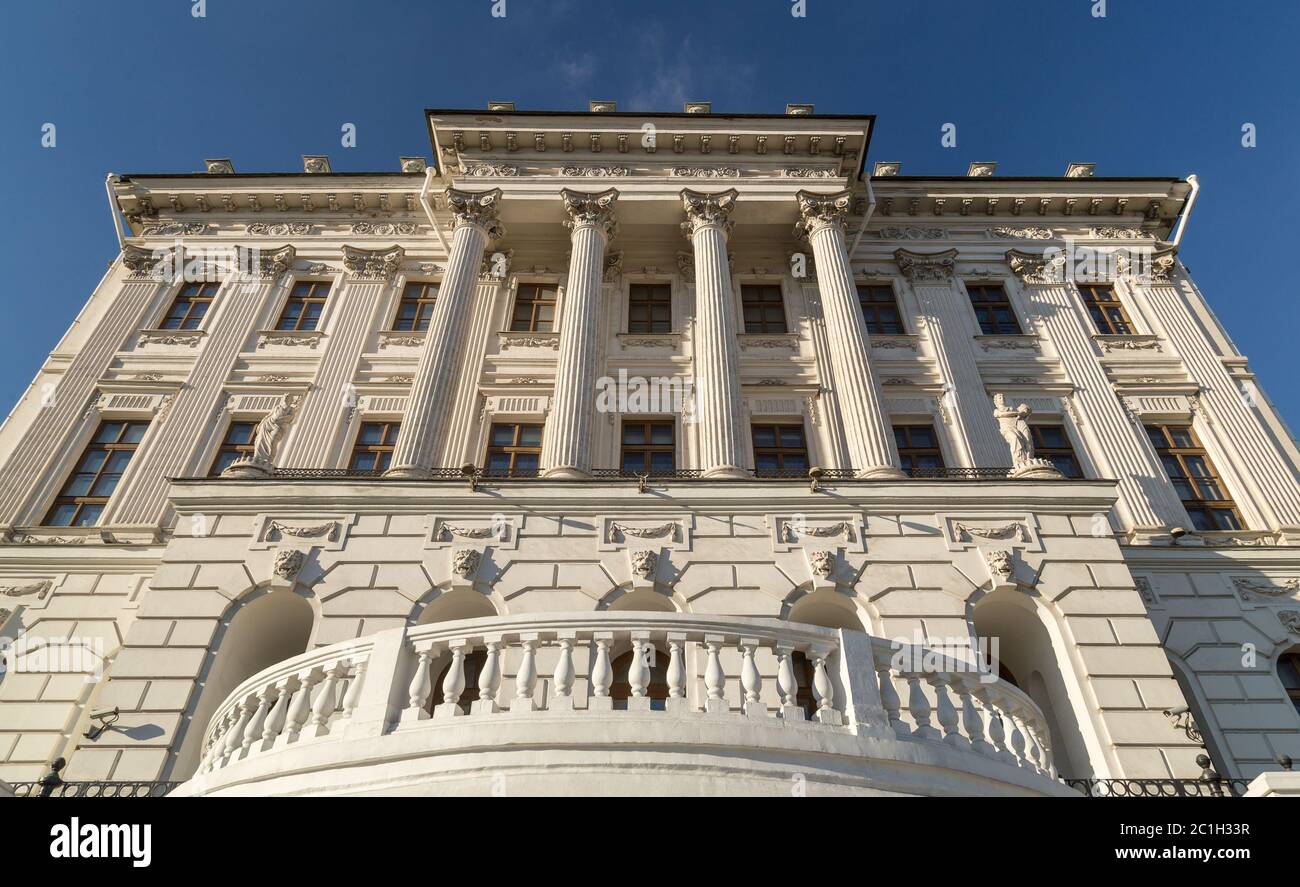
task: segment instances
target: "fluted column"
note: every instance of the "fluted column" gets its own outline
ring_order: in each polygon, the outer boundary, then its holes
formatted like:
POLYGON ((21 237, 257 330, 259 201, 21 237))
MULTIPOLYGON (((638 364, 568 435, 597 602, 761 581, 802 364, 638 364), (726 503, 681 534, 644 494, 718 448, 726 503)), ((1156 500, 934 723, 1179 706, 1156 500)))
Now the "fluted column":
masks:
POLYGON ((688 190, 681 193, 687 218, 682 227, 693 244, 696 297, 696 315, 693 343, 696 424, 698 431, 699 466, 707 477, 745 477, 743 437, 745 424, 741 408, 741 396, 737 353, 736 320, 726 243, 732 227, 730 214, 739 193, 734 188, 714 195, 688 190))
POLYGON ((614 213, 618 193, 614 188, 598 193, 584 193, 564 189, 561 195, 568 218, 565 225, 571 229, 571 254, 568 279, 560 320, 559 348, 553 401, 546 422, 541 455, 541 469, 546 477, 579 478, 589 476, 597 359, 597 317, 601 293, 606 245, 615 236, 617 224, 614 213))
POLYGON ((812 247, 829 343, 835 396, 840 408, 844 432, 853 467, 864 477, 901 477, 892 431, 884 405, 881 387, 869 363, 869 340, 853 280, 844 231, 844 219, 851 203, 850 191, 824 195, 801 190, 797 195, 801 220, 796 230, 808 239, 812 247))
POLYGON ((445 200, 456 221, 446 270, 434 307, 420 360, 412 384, 407 409, 394 450, 392 465, 387 475, 404 477, 420 477, 428 474, 441 434, 445 432, 443 418, 453 396, 457 369, 463 350, 460 345, 485 249, 490 241, 503 235, 498 216, 501 191, 467 192, 448 188, 445 200))

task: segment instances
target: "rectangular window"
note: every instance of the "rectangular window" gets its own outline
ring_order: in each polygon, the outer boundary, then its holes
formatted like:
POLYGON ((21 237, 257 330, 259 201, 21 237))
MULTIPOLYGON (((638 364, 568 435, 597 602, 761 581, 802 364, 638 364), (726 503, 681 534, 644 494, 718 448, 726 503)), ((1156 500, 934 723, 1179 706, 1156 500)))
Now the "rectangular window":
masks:
POLYGON ((622 452, 621 467, 624 472, 635 474, 671 474, 675 469, 675 423, 671 421, 624 421, 622 428, 622 452))
POLYGON ((1194 529, 1199 531, 1238 530, 1243 529, 1243 524, 1234 504, 1220 480, 1208 456, 1197 440, 1190 426, 1176 425, 1146 425, 1146 431, 1168 476, 1190 517, 1194 529))
POLYGON ((1068 478, 1083 478, 1083 472, 1074 452, 1069 436, 1063 425, 1039 424, 1030 424, 1033 440, 1035 457, 1049 460, 1060 473, 1068 478))
POLYGON ((745 333, 788 333, 781 286, 774 284, 763 285, 742 285, 741 290, 745 333))
POLYGON ((671 308, 671 287, 666 284, 631 284, 629 294, 628 320, 627 333, 648 333, 661 334, 671 332, 672 327, 671 308))
POLYGON ((218 476, 234 462, 251 456, 253 452, 253 441, 256 430, 256 423, 236 421, 231 423, 222 442, 208 476, 218 476))
POLYGON ((553 332, 558 289, 553 285, 531 284, 519 284, 510 325, 511 331, 542 332, 553 332))
POLYGON ((395 331, 424 331, 428 329, 438 290, 438 283, 411 282, 406 284, 399 302, 397 314, 391 327, 395 331))
POLYGON ((1106 335, 1132 335, 1134 331, 1122 305, 1113 289, 1108 286, 1101 285, 1079 284, 1078 287, 1098 333, 1106 335))
POLYGON ((809 466, 806 438, 802 424, 764 424, 752 426, 751 431, 755 458, 756 474, 761 477, 806 477, 809 466))
POLYGON ((495 424, 491 425, 486 472, 489 476, 504 477, 536 477, 539 469, 543 425, 539 424, 495 424))
POLYGON ((1003 288, 999 285, 966 283, 966 289, 982 333, 986 335, 1013 335, 1023 333, 1015 317, 1009 300, 1003 288))
POLYGON ((1278 674, 1290 700, 1296 709, 1297 713, 1300 713, 1300 653, 1288 652, 1279 657, 1278 666, 1278 674))
POLYGON ((45 526, 83 527, 95 525, 116 488, 149 424, 147 421, 118 421, 103 421, 55 500, 44 521, 45 526))
POLYGON ((219 289, 219 282, 192 282, 184 284, 176 296, 166 316, 161 323, 160 329, 177 330, 193 330, 198 329, 219 289))
POLYGON ((390 467, 394 447, 400 428, 400 422, 366 422, 361 425, 349 460, 349 470, 355 473, 382 472, 390 467))
POLYGON ((900 466, 905 474, 915 477, 924 477, 927 473, 938 474, 945 467, 938 439, 932 424, 916 425, 893 425, 893 431, 900 458, 900 466))
POLYGON ((891 286, 885 285, 859 285, 856 290, 868 333, 874 334, 903 334, 904 330, 895 294, 891 286))
POLYGON ((276 326, 276 330, 293 331, 312 331, 316 329, 330 290, 329 282, 298 281, 294 285, 276 326))

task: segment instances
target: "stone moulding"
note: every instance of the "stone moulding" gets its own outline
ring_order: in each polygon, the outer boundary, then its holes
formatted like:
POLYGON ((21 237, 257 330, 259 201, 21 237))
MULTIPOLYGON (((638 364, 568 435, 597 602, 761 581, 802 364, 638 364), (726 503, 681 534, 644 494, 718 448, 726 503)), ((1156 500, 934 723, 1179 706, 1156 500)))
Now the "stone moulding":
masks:
POLYGON ((323 332, 318 330, 310 331, 301 330, 291 331, 263 330, 258 333, 257 349, 262 349, 274 345, 297 347, 303 346, 311 349, 315 349, 323 336, 323 332))
POLYGON ((138 331, 138 346, 159 345, 178 345, 196 349, 201 340, 207 336, 206 332, 202 330, 158 330, 151 329, 138 331))

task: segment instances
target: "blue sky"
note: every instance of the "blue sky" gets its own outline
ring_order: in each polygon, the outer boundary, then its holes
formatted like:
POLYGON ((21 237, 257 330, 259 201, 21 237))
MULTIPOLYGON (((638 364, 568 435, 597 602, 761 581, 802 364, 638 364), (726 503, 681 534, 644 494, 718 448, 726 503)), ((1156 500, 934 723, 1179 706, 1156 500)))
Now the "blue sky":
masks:
POLYGON ((815 102, 820 112, 878 114, 871 159, 901 159, 908 174, 962 174, 972 160, 996 160, 1005 175, 1059 175, 1069 161, 1096 161, 1099 175, 1200 176, 1203 191, 1182 246, 1183 259, 1290 425, 1300 423, 1300 389, 1296 388, 1297 270, 1292 230, 1300 173, 1299 2, 1107 0, 1104 19, 1093 16, 1097 0, 806 0, 806 18, 793 17, 791 0, 614 2, 594 0, 506 0, 506 17, 492 17, 493 0, 336 2, 332 0, 205 0, 203 18, 192 16, 193 0, 45 1, 4 4, 5 53, 0 54, 0 162, 7 205, 0 248, 0 413, 9 411, 116 253, 102 181, 107 173, 196 171, 205 157, 231 157, 241 171, 300 170, 300 154, 328 153, 336 171, 396 169, 398 156, 430 153, 421 113, 424 107, 483 107, 488 100, 515 100, 521 109, 579 109, 590 99, 617 99, 621 110, 679 110, 684 100, 710 100, 718 112, 781 112, 787 102, 815 102), (1241 128, 1247 121, 1257 128, 1258 147, 1242 148, 1241 128), (957 147, 941 147, 940 127, 957 124, 957 147), (356 124, 357 147, 340 146, 342 124, 356 124), (57 147, 41 147, 43 124, 56 124, 57 147))

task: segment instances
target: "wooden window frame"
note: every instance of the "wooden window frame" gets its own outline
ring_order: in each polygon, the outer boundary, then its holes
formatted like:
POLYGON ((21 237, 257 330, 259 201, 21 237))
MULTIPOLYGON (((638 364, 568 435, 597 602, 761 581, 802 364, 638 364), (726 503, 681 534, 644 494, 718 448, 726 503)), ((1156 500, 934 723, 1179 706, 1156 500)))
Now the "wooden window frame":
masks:
POLYGON ((489 427, 487 446, 483 474, 493 477, 536 477, 540 472, 540 460, 544 430, 544 423, 525 421, 506 421, 493 421, 489 427), (494 445, 495 430, 500 427, 513 427, 512 443, 508 445, 494 445), (537 428, 539 435, 539 442, 536 446, 519 443, 525 428, 537 428), (538 465, 536 469, 519 469, 516 465, 519 455, 529 455, 536 456, 538 465), (509 466, 504 473, 491 467, 492 455, 507 455, 509 459, 509 466))
POLYGON ((427 331, 440 287, 440 283, 427 281, 408 281, 403 288, 391 325, 391 332, 418 332, 427 331), (401 316, 403 308, 411 303, 416 306, 414 315, 409 321, 401 316), (418 294, 414 299, 408 296, 414 288, 418 288, 418 294), (428 306, 428 317, 424 316, 426 306, 428 306))
POLYGON ((220 283, 211 281, 194 281, 183 283, 175 295, 166 313, 161 320, 159 329, 172 330, 199 330, 220 289, 220 283), (178 325, 174 326, 168 325, 180 305, 185 305, 185 311, 180 317, 178 325), (195 317, 195 310, 201 306, 201 310, 195 317))
POLYGON ((1084 305, 1091 318, 1097 333, 1101 335, 1130 336, 1138 334, 1114 287, 1108 284, 1077 283, 1077 287, 1084 305), (1107 298, 1098 298, 1099 293, 1107 294, 1107 298), (1111 316, 1111 312, 1118 313, 1118 319, 1111 316))
POLYGON ((220 467, 224 455, 232 453, 236 455, 236 460, 249 457, 253 454, 258 422, 254 420, 244 420, 234 419, 228 423, 226 430, 213 459, 208 473, 210 477, 220 475, 220 467), (249 426, 250 432, 247 443, 242 444, 231 442, 231 435, 237 426, 249 426))
POLYGON ((619 470, 625 472, 630 470, 637 474, 663 475, 663 470, 655 471, 650 467, 655 453, 668 453, 672 458, 672 466, 667 473, 674 473, 677 469, 677 428, 674 418, 653 418, 623 419, 619 431, 619 470), (648 442, 653 439, 651 429, 655 427, 668 427, 672 434, 672 441, 667 444, 656 444, 648 442), (642 426, 645 443, 626 443, 626 428, 642 426), (626 458, 629 453, 642 455, 642 472, 626 468, 626 458))
POLYGON ((926 423, 921 421, 900 421, 890 423, 897 444, 898 431, 903 431, 907 442, 907 446, 897 445, 900 461, 900 466, 905 474, 912 476, 918 471, 941 471, 947 468, 940 437, 933 422, 926 423), (935 442, 931 448, 911 445, 911 434, 914 429, 927 429, 935 442), (928 468, 920 468, 914 465, 909 468, 907 460, 926 456, 936 456, 939 465, 928 468))
POLYGON ((626 331, 631 334, 658 335, 670 334, 673 330, 673 295, 671 283, 629 283, 628 295, 626 331), (638 301, 636 297, 637 293, 647 291, 662 291, 667 297, 660 299, 654 298, 638 301), (667 308, 667 320, 658 320, 654 319, 654 309, 657 305, 667 308), (645 319, 634 317, 639 309, 644 309, 645 319), (663 325, 664 329, 657 329, 656 325, 663 325), (638 324, 645 328, 634 328, 638 324))
POLYGON ((751 282, 740 284, 741 325, 745 334, 755 334, 783 335, 790 333, 790 324, 786 309, 786 302, 784 289, 779 282, 751 282), (770 300, 756 300, 752 304, 759 308, 763 315, 757 323, 757 328, 752 328, 745 311, 751 305, 746 299, 746 291, 775 291, 780 298, 775 304, 770 300), (775 328, 777 321, 768 319, 767 311, 775 305, 780 311, 780 329, 775 328))
POLYGON ((522 282, 517 285, 508 320, 508 332, 529 332, 538 333, 555 332, 559 321, 559 286, 552 283, 522 282), (547 304, 552 308, 552 319, 542 323, 549 323, 550 329, 538 329, 538 319, 539 309, 547 304), (519 326, 518 309, 524 304, 530 305, 530 315, 526 326, 519 326), (539 299, 534 296, 544 291, 551 293, 552 299, 539 299), (523 299, 525 290, 533 291, 534 297, 523 299))
POLYGON ((1068 474, 1062 472, 1067 478, 1082 479, 1086 477, 1083 469, 1083 465, 1074 447, 1074 443, 1065 424, 1059 421, 1030 422, 1029 426, 1032 437, 1035 457, 1051 460, 1053 456, 1060 458, 1069 458, 1077 470, 1077 474, 1068 474), (1044 428, 1058 429, 1065 442, 1065 447, 1054 447, 1049 445, 1044 441, 1042 432, 1044 428))
POLYGON ((765 422, 751 423, 751 442, 754 456, 756 477, 805 477, 812 464, 809 449, 807 432, 802 422, 788 421, 765 422), (799 447, 787 447, 782 444, 782 430, 797 429, 803 444, 799 447), (771 429, 774 434, 775 446, 760 446, 756 436, 759 429, 771 429), (775 456, 778 463, 777 468, 764 468, 759 465, 759 456, 775 456), (785 462, 788 457, 802 457, 803 467, 787 468, 785 462))
POLYGON ((1196 532, 1236 532, 1246 529, 1241 514, 1230 495, 1208 452, 1204 448, 1190 423, 1180 422, 1150 422, 1143 425, 1169 480, 1188 514, 1196 532), (1188 470, 1188 458, 1200 458, 1209 473, 1200 476, 1188 470), (1228 513, 1236 523, 1237 527, 1219 527, 1213 517, 1219 513, 1228 513), (1177 446, 1170 431, 1186 431, 1193 446, 1177 446), (1222 498, 1213 499, 1205 497, 1201 482, 1208 482, 1217 487, 1222 498), (1182 472, 1181 477, 1170 476, 1166 458, 1174 459, 1182 472), (1204 527, 1195 526, 1197 514, 1204 514, 1214 526, 1204 527), (1181 481, 1196 498, 1185 498, 1180 487, 1181 481), (1152 432, 1159 430, 1165 445, 1158 444, 1152 432))
POLYGON ((1013 335, 1024 335, 1024 331, 1016 312, 1009 293, 1004 285, 997 283, 973 282, 964 282, 968 300, 974 313, 981 334, 998 336, 1013 335), (993 328, 989 329, 981 318, 981 309, 987 312, 1003 307, 1007 310, 1013 329, 1003 329, 1004 324, 990 320, 993 328), (1001 300, 983 298, 985 292, 995 290, 1001 294, 1001 300))
POLYGON ((902 311, 898 301, 897 293, 892 285, 887 283, 857 283, 855 286, 859 304, 868 333, 872 335, 907 335, 907 330, 903 320, 902 311), (897 326, 898 330, 890 330, 882 328, 892 322, 881 319, 881 312, 885 309, 892 311, 894 318, 892 324, 897 326), (888 291, 889 301, 877 299, 864 299, 864 291, 871 292, 888 291))
POLYGON ((1298 715, 1300 715, 1300 682, 1294 687, 1287 686, 1286 681, 1282 674, 1283 665, 1289 666, 1300 678, 1300 648, 1293 648, 1284 652, 1278 657, 1277 668, 1278 677, 1283 686, 1288 698, 1295 708, 1298 715))
POLYGON ((391 466, 391 460, 401 427, 401 420, 368 419, 362 421, 358 427, 348 459, 348 471, 355 473, 372 473, 381 474, 391 466), (381 427, 379 444, 362 444, 362 436, 368 427, 381 427), (355 468, 357 456, 374 455, 374 468, 355 468))
POLYGON ((303 326, 303 320, 307 315, 307 310, 310 305, 319 304, 323 313, 332 289, 332 281, 296 280, 292 286, 275 325, 276 331, 291 331, 310 332, 318 329, 320 316, 319 314, 309 327, 303 326), (302 304, 292 326, 286 326, 289 309, 292 304, 302 304), (296 290, 301 286, 308 286, 307 295, 297 295, 296 290), (317 294, 323 287, 323 295, 317 294))
POLYGON ((104 510, 116 491, 117 485, 106 495, 92 495, 101 481, 109 474, 118 474, 118 484, 128 469, 151 423, 147 420, 135 419, 114 419, 106 418, 101 420, 71 467, 60 489, 47 511, 41 525, 65 527, 97 526, 104 510), (86 494, 78 495, 66 492, 78 476, 83 474, 90 475, 92 479, 88 485, 86 494), (102 451, 106 454, 94 472, 79 472, 78 468, 84 464, 92 452, 102 451), (66 523, 51 523, 56 510, 65 505, 74 505, 72 519, 66 523), (104 472, 116 452, 126 452, 130 454, 119 472, 104 472), (99 441, 105 426, 120 425, 116 438, 111 441, 99 441), (87 507, 98 508, 95 520, 89 523, 79 523, 78 519, 87 507), (137 439, 129 442, 122 442, 128 430, 134 426, 141 429, 137 439))

